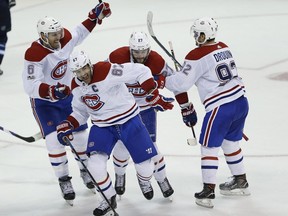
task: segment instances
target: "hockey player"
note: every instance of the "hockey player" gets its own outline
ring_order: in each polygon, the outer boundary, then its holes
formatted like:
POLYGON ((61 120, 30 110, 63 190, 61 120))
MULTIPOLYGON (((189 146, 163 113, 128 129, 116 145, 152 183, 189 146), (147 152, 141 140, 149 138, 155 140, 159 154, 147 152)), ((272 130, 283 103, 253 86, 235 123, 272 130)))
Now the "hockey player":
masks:
POLYGON ((6 34, 10 31, 11 31, 12 26, 11 23, 11 15, 10 8, 14 7, 16 5, 16 1, 14 0, 0 0, 0 75, 4 74, 3 73, 3 70, 1 69, 1 65, 4 57, 6 46, 8 39, 8 35, 6 34))
MULTIPOLYGON (((169 67, 165 61, 157 52, 152 50, 147 35, 143 32, 133 32, 130 37, 129 46, 124 46, 113 51, 109 56, 109 62, 120 64, 130 62, 143 64, 150 68, 158 89, 163 89, 165 85, 165 77, 172 74, 173 70, 169 67)), ((141 110, 140 115, 142 120, 145 125, 156 148, 158 152, 156 156, 152 158, 154 165, 154 176, 161 190, 164 197, 170 197, 174 192, 174 191, 170 184, 166 175, 166 172, 164 156, 160 153, 156 145, 156 126, 157 108, 151 106, 145 99, 147 97, 147 93, 143 90, 138 82, 133 82, 131 83, 126 83, 127 87, 134 97, 141 110)), ((113 157, 115 173, 115 189, 118 195, 124 194, 126 181, 125 177, 125 173, 129 160, 129 153, 125 147, 121 142, 118 142, 113 151, 113 157)), ((151 199, 153 197, 146 197, 147 199, 151 199)))
MULTIPOLYGON (((150 194, 153 189, 150 182, 153 172, 153 163, 151 159, 158 153, 139 115, 139 108, 136 103, 134 97, 129 93, 125 84, 127 82, 139 82, 143 90, 149 94, 146 99, 153 107, 157 107, 162 111, 168 110, 173 108, 173 98, 166 98, 159 94, 159 93, 149 68, 139 64, 125 63, 127 64, 112 64, 106 61, 97 63, 92 65, 87 55, 83 50, 72 54, 70 58, 70 67, 76 76, 72 81, 72 85, 73 101, 72 100, 73 112, 57 128, 59 142, 65 145, 63 138, 66 137, 72 140, 71 132, 76 129, 90 117, 92 124, 89 134, 87 152, 90 156, 88 160, 88 168, 97 183, 109 201, 113 208, 117 208, 116 199, 116 193, 113 187, 107 168, 107 161, 116 142, 121 140, 129 152, 134 162, 140 187, 144 195, 150 194)), ((103 215, 112 210, 104 198, 99 206, 94 210, 93 214, 97 216, 103 215)))
MULTIPOLYGON (((100 3, 88 13, 88 18, 79 25, 71 32, 63 27, 57 20, 51 17, 45 17, 39 20, 37 24, 37 30, 39 35, 39 39, 33 42, 30 48, 27 49, 25 55, 23 75, 22 75, 25 92, 29 95, 32 109, 36 120, 46 141, 46 145, 50 162, 58 179, 62 194, 65 200, 72 206, 75 198, 75 193, 71 183, 71 177, 69 176, 68 163, 65 147, 59 143, 57 139, 56 126, 69 115, 72 111, 71 103, 72 99, 70 88, 72 77, 71 73, 67 72, 68 65, 67 64, 69 57, 72 52, 74 47, 81 43, 90 33, 96 25, 102 23, 102 19, 109 16, 111 13, 108 3, 100 3)), ((84 122, 77 130, 73 131, 75 138, 73 143, 77 152, 85 164, 87 160, 86 149, 86 142, 88 135, 86 131, 88 125, 84 122)), ((89 188, 93 190, 94 186, 89 176, 78 160, 81 176, 85 185, 89 188)))
POLYGON ((192 104, 188 100, 186 92, 195 84, 197 86, 200 98, 205 108, 206 112, 203 122, 199 141, 201 145, 201 165, 203 186, 203 190, 199 193, 195 193, 196 204, 206 207, 213 207, 211 200, 215 198, 216 173, 218 168, 218 153, 221 147, 229 168, 233 176, 231 181, 219 185, 221 195, 249 195, 247 179, 243 163, 243 155, 239 143, 241 139, 246 117, 248 113, 248 102, 245 96, 245 88, 241 79, 238 75, 236 64, 231 51, 227 45, 222 42, 216 42, 215 39, 218 28, 216 21, 212 18, 205 17, 196 20, 191 28, 191 33, 195 39, 197 48, 189 52, 186 56, 182 70, 175 74, 166 78, 166 87, 174 92, 177 100, 181 107, 184 121, 190 127, 196 124, 197 120, 197 116, 192 104))

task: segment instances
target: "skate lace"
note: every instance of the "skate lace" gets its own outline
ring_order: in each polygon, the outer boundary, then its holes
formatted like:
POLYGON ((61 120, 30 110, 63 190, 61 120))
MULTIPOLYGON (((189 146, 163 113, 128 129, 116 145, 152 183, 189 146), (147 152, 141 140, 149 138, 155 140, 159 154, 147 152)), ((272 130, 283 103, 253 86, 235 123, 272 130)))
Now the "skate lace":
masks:
POLYGON ((68 181, 62 182, 61 181, 60 186, 64 194, 73 193, 74 191, 71 183, 70 180, 68 181))
POLYGON ((236 177, 232 176, 230 177, 229 177, 227 182, 224 183, 225 186, 231 186, 235 184, 235 178, 236 177))
POLYGON ((125 176, 123 175, 116 175, 116 181, 115 186, 118 187, 123 187, 124 185, 125 180, 125 176))
POLYGON ((166 177, 163 182, 159 182, 160 187, 163 192, 167 191, 172 187, 168 184, 170 183, 168 181, 166 177))
POLYGON ((98 209, 104 211, 102 210, 106 210, 110 208, 109 204, 104 200, 102 200, 100 204, 97 208, 98 209))
POLYGON ((139 184, 141 189, 144 194, 149 192, 153 190, 152 189, 151 185, 149 181, 145 182, 139 181, 139 184))
POLYGON ((87 184, 91 182, 92 182, 92 180, 87 171, 83 170, 80 170, 81 175, 81 179, 82 178, 84 183, 87 184))

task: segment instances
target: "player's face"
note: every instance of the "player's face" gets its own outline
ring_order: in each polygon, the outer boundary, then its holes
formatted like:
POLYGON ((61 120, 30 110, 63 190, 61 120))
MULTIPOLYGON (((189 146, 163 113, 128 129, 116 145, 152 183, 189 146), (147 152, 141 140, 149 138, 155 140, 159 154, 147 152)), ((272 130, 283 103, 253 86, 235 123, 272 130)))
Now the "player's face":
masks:
POLYGON ((132 55, 134 59, 137 62, 135 63, 139 63, 144 64, 145 60, 146 60, 148 55, 149 49, 145 49, 147 50, 132 50, 132 55))
POLYGON ((59 49, 60 47, 60 39, 62 38, 63 30, 61 30, 56 32, 50 33, 48 33, 48 39, 47 37, 50 46, 51 46, 52 49, 59 49))
POLYGON ((92 78, 92 75, 91 68, 87 63, 87 65, 76 71, 73 72, 76 74, 77 78, 81 80, 82 81, 83 81, 87 84, 89 84, 91 82, 92 78))

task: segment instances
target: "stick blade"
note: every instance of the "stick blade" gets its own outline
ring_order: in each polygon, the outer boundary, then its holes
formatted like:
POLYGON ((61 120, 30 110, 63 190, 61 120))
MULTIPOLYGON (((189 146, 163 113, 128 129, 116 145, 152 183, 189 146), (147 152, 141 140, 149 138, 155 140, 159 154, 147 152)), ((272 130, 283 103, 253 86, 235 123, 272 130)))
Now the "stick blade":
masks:
POLYGON ((197 140, 194 138, 188 138, 187 140, 187 144, 191 146, 196 146, 197 144, 197 140))
POLYGON ((153 18, 153 14, 150 10, 147 15, 147 26, 149 33, 152 37, 154 36, 155 38, 155 36, 152 25, 153 18))

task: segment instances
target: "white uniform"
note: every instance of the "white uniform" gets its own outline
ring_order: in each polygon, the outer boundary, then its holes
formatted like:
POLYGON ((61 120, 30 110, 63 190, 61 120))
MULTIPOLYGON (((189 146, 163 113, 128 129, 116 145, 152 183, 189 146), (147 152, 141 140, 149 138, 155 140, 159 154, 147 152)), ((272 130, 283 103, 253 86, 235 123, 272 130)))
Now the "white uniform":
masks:
POLYGON ((154 84, 152 75, 150 69, 141 64, 131 63, 127 63, 119 65, 106 62, 97 62, 93 67, 93 76, 91 81, 88 85, 77 78, 73 78, 72 87, 73 98, 72 103, 73 111, 70 115, 70 120, 72 117, 74 127, 86 121, 90 117, 93 125, 90 129, 88 141, 87 152, 90 156, 88 163, 88 168, 106 197, 110 198, 115 195, 115 191, 112 185, 111 179, 107 171, 107 161, 113 148, 118 140, 122 141, 134 160, 138 178, 141 181, 148 183, 153 173, 153 163, 150 159, 156 155, 157 153, 149 134, 141 120, 139 114, 140 109, 137 105, 133 96, 128 90, 125 84, 127 82, 138 82, 142 84, 149 79, 151 81, 147 90, 152 90, 154 84))
POLYGON ((185 92, 195 84, 197 87, 201 101, 205 107, 206 113, 203 120, 199 141, 201 145, 201 166, 203 183, 216 185, 216 173, 218 169, 218 151, 222 146, 226 161, 231 171, 232 175, 240 175, 245 173, 243 162, 243 155, 239 145, 239 140, 241 140, 246 117, 249 109, 247 100, 245 96, 245 89, 241 79, 239 78, 235 62, 230 49, 222 42, 209 45, 201 46, 189 52, 185 59, 183 68, 180 72, 166 78, 166 87, 174 92, 176 95, 182 92, 185 92))
POLYGON ((61 49, 57 50, 49 49, 45 47, 40 43, 40 39, 32 43, 31 47, 25 52, 24 67, 23 73, 22 75, 25 92, 32 98, 38 98, 44 100, 49 100, 44 98, 39 95, 39 87, 41 83, 46 83, 50 85, 55 85, 59 82, 66 85, 70 86, 73 74, 68 70, 68 61, 69 57, 73 50, 75 46, 79 45, 89 34, 90 32, 83 24, 79 24, 71 33, 68 30, 64 29, 64 37, 61 41, 61 49))
MULTIPOLYGON (((31 106, 35 118, 44 137, 45 137, 46 147, 49 153, 49 159, 57 177, 59 178, 69 174, 66 152, 65 147, 57 141, 56 126, 68 116, 72 111, 71 102, 72 96, 59 100, 54 101, 48 97, 48 87, 60 83, 70 86, 73 74, 68 69, 68 60, 75 46, 79 45, 90 33, 95 26, 95 23, 87 19, 77 26, 71 32, 64 28, 64 34, 60 41, 61 47, 57 50, 52 50, 42 45, 39 39, 33 42, 29 48, 25 51, 24 66, 22 77, 24 89, 30 98, 31 106)), ((86 163, 87 155, 85 155, 86 145, 86 141, 88 136, 85 130, 87 126, 86 122, 78 128, 79 133, 75 133, 75 137, 73 144, 78 154, 80 154, 83 161, 86 163)), ((78 161, 79 168, 83 169, 82 164, 78 161)))
POLYGON ((223 104, 228 103, 240 97, 246 93, 241 78, 239 78, 236 66, 232 55, 228 47, 223 42, 217 42, 219 43, 208 46, 204 46, 194 49, 186 56, 182 70, 174 75, 167 77, 165 87, 177 94, 188 91, 194 84, 197 86, 201 101, 205 107, 206 113, 223 104))
POLYGON ((87 121, 88 117, 90 116, 92 123, 100 127, 104 127, 124 123, 139 113, 139 109, 132 94, 128 90, 125 83, 130 82, 138 82, 141 84, 148 79, 153 78, 149 69, 141 64, 134 64, 128 63, 120 65, 116 64, 111 64, 108 62, 100 62, 94 65, 94 74, 92 82, 88 85, 85 83, 80 81, 76 78, 73 79, 72 87, 73 99, 72 103, 73 111, 72 116, 81 124, 87 121))

